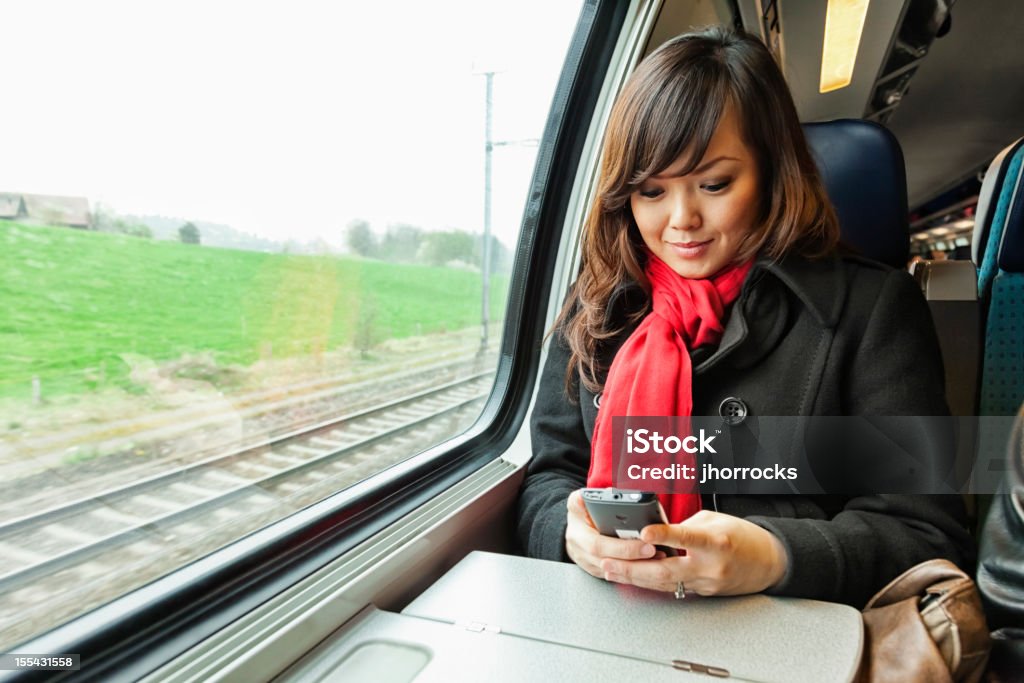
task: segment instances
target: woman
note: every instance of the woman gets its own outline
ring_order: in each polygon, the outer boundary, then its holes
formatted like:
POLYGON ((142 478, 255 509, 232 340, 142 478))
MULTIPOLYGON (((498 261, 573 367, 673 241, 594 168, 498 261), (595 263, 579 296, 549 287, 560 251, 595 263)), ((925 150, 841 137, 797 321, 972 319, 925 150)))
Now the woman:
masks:
POLYGON ((558 319, 532 420, 533 455, 519 505, 519 535, 530 556, 573 562, 596 577, 669 592, 728 595, 762 592, 843 602, 859 607, 894 576, 922 560, 942 556, 966 566, 970 553, 962 505, 957 497, 894 495, 835 496, 661 495, 671 524, 647 526, 639 540, 600 536, 588 518, 578 488, 609 485, 612 415, 945 415, 941 358, 926 305, 913 281, 903 272, 837 253, 838 225, 811 158, 786 83, 767 49, 756 38, 714 28, 670 40, 641 63, 616 102, 605 138, 599 190, 585 226, 582 270, 558 319), (665 557, 654 545, 686 549, 679 557, 665 557))

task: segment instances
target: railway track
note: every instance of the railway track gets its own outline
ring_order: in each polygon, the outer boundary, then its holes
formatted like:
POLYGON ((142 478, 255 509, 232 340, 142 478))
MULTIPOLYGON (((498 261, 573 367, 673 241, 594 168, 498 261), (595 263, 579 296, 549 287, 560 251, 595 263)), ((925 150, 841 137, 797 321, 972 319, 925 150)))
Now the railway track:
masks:
POLYGON ((311 426, 336 420, 337 415, 359 412, 392 399, 397 400, 494 366, 495 360, 490 354, 439 360, 418 367, 354 382, 344 377, 323 378, 236 397, 213 406, 190 407, 168 413, 124 420, 117 429, 105 425, 87 430, 77 429, 60 431, 37 443, 16 444, 17 460, 0 464, 0 530, 7 522, 23 515, 23 510, 51 508, 54 498, 94 498, 121 486, 185 464, 205 460, 223 453, 247 450, 265 443, 268 439, 284 437, 311 426), (82 466, 67 463, 67 455, 78 448, 106 451, 106 455, 83 461, 82 466), (59 490, 52 486, 53 480, 60 480, 59 490))
POLYGON ((6 640, 22 627, 38 633, 38 618, 63 620, 83 611, 83 595, 95 606, 313 502, 409 456, 475 419, 490 387, 494 372, 487 371, 333 419, 324 423, 183 466, 92 496, 59 504, 0 524, 0 631, 6 640))
POLYGON ((457 374, 479 362, 471 354, 467 355, 464 351, 456 354, 448 353, 435 356, 432 361, 416 367, 393 370, 356 380, 347 375, 317 378, 226 397, 221 406, 213 412, 208 405, 182 407, 178 409, 115 420, 106 420, 100 425, 87 425, 45 433, 34 434, 24 439, 13 439, 6 447, 16 450, 19 459, 36 459, 50 455, 63 455, 68 448, 81 444, 96 444, 108 441, 135 439, 171 439, 185 431, 230 417, 250 421, 267 421, 270 428, 277 427, 272 418, 290 406, 299 406, 337 397, 342 389, 350 395, 367 388, 378 387, 382 378, 399 389, 440 373, 457 374))

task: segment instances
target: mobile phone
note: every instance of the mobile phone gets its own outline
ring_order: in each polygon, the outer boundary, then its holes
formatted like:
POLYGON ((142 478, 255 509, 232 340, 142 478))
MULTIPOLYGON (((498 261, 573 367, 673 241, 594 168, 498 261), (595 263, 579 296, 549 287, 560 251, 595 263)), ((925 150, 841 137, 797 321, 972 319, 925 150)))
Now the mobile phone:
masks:
POLYGON ((582 490, 582 496, 588 512, 599 532, 604 535, 628 539, 640 539, 640 530, 651 524, 668 523, 660 506, 656 495, 651 492, 609 488, 590 488, 582 490))

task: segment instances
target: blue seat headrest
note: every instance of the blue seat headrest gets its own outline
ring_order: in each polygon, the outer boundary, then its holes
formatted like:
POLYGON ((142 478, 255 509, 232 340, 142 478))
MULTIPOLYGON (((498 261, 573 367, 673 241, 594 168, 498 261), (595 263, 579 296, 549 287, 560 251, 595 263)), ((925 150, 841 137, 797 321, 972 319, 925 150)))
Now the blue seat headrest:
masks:
POLYGON ((865 256, 898 268, 905 268, 909 257, 909 232, 905 168, 902 152, 898 142, 891 132, 876 123, 852 119, 844 119, 827 122, 803 124, 803 130, 828 194, 838 214, 842 241, 860 251, 865 256))
POLYGON ((1018 175, 1011 202, 1009 213, 1004 227, 997 257, 997 262, 999 269, 1011 273, 1024 273, 1024 171, 1018 175))

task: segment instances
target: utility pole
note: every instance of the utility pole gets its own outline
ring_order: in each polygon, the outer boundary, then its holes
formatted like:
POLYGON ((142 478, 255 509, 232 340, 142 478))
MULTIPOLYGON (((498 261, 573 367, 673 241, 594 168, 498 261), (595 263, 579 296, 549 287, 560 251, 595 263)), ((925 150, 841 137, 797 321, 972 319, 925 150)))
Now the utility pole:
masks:
POLYGON ((539 146, 539 139, 533 139, 494 141, 492 135, 493 89, 493 77, 497 72, 492 70, 481 72, 486 78, 485 141, 484 198, 483 240, 482 253, 482 328, 479 355, 485 354, 489 343, 490 293, 492 239, 491 238, 492 204, 492 155, 495 147, 511 145, 539 146))
POLYGON ((484 211, 482 257, 482 329, 479 355, 485 354, 489 343, 489 326, 490 268, 491 198, 493 141, 492 136, 493 80, 495 71, 488 71, 484 73, 486 81, 485 145, 484 194, 484 211))

